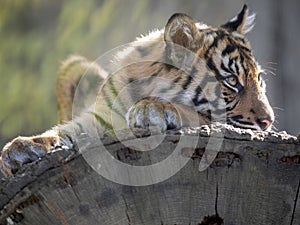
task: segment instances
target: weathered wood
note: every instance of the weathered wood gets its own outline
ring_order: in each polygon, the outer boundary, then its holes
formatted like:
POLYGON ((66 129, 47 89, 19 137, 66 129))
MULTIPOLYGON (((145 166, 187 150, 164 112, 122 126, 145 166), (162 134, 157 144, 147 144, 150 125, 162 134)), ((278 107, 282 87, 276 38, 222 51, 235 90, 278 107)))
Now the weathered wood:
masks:
MULTIPOLYGON (((60 224, 64 225, 109 224, 162 224, 166 225, 207 224, 202 222, 205 216, 212 215, 217 215, 224 220, 224 224, 237 225, 245 224, 262 225, 278 224, 296 225, 300 224, 300 203, 299 196, 300 174, 300 143, 297 138, 283 133, 265 133, 229 128, 204 126, 200 128, 188 129, 168 133, 165 137, 157 135, 135 139, 129 136, 122 143, 111 138, 102 140, 107 150, 118 159, 131 165, 147 165, 159 162, 168 157, 183 137, 187 137, 190 143, 196 143, 196 149, 182 146, 180 151, 183 156, 191 158, 188 162, 178 173, 166 180, 158 183, 146 186, 129 186, 115 183, 101 176, 90 167, 76 149, 68 150, 59 149, 36 162, 25 166, 15 177, 1 179, 0 200, 0 224, 12 224, 16 221, 23 225, 60 224), (198 166, 212 134, 218 134, 225 131, 224 139, 217 156, 208 169, 200 172, 198 166), (153 151, 139 152, 123 146, 132 144, 139 140, 143 140, 145 145, 158 138, 162 138, 163 142, 153 151)), ((92 149, 99 149, 99 145, 92 140, 84 137, 81 142, 93 143, 92 149)))

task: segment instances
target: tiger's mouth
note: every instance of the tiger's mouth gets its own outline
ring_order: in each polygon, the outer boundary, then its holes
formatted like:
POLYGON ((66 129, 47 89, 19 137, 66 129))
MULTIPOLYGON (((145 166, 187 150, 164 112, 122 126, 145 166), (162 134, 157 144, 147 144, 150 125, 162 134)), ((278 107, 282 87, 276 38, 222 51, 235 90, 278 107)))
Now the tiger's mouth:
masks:
POLYGON ((239 128, 245 129, 249 129, 259 131, 271 131, 272 127, 272 122, 270 125, 266 126, 260 126, 259 124, 250 122, 248 121, 244 121, 236 117, 227 117, 227 124, 239 128))

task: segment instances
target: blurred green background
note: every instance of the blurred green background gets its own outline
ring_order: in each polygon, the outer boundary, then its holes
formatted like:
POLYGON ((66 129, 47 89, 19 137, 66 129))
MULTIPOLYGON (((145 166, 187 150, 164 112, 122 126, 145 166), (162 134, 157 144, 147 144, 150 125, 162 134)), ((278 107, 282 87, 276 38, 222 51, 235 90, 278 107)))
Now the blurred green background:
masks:
MULTIPOLYGON (((55 85, 55 74, 61 62, 70 54, 81 54, 93 60, 112 48, 132 41, 135 37, 157 28, 162 28, 170 16, 176 12, 184 12, 196 19, 211 25, 219 25, 234 17, 240 10, 245 2, 240 0, 229 0, 225 1, 217 0, 192 0, 188 1, 168 0, 93 0, 86 1, 77 0, 0 0, 0 86, 1 90, 0 99, 0 148, 6 142, 19 135, 33 135, 50 128, 56 124, 56 103, 54 91, 55 85)), ((299 130, 298 115, 300 114, 299 97, 300 76, 297 67, 299 57, 299 50, 298 37, 300 36, 298 26, 300 6, 299 1, 293 0, 253 0, 248 2, 249 7, 257 13, 257 26, 248 36, 253 46, 254 53, 261 65, 269 71, 268 80, 268 95, 277 115, 277 122, 275 126, 280 130, 285 130, 296 135, 299 130)))

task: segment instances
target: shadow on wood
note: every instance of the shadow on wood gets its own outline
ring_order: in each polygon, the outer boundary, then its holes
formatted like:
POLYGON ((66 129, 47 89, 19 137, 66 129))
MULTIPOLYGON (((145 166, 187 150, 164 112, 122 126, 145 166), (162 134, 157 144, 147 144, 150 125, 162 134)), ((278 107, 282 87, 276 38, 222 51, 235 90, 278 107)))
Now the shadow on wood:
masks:
MULTIPOLYGON (((300 143, 297 138, 283 133, 251 132, 253 131, 213 126, 214 127, 203 126, 199 128, 190 128, 161 135, 143 136, 135 139, 129 136, 121 142, 108 137, 102 140, 106 151, 119 160, 131 166, 137 166, 157 164, 168 158, 184 137, 196 144, 194 149, 180 145, 180 155, 188 159, 181 169, 172 176, 162 181, 157 183, 153 175, 153 185, 141 186, 122 185, 105 178, 93 170, 76 148, 69 150, 59 150, 49 154, 37 162, 26 165, 14 178, 1 178, 0 201, 0 224, 56 225, 117 224, 186 225, 225 224, 236 225, 247 224, 260 225, 281 224, 296 225, 300 224, 300 203, 299 196, 300 174, 300 143), (199 164, 204 157, 209 141, 213 135, 222 133, 221 140, 220 149, 216 149, 216 157, 206 170, 199 171, 199 164), (162 140, 155 150, 142 152, 133 150, 130 146, 137 141, 150 144, 155 140, 162 140)), ((89 143, 89 150, 99 150, 99 145, 85 136, 79 143, 89 143)), ((115 171, 112 164, 111 174, 123 171, 115 171)))

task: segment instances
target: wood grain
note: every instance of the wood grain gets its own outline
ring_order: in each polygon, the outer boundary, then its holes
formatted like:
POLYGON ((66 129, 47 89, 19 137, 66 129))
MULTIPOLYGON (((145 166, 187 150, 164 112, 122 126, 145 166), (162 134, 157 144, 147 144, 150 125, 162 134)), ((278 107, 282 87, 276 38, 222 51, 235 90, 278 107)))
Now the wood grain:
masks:
MULTIPOLYGON (((182 156, 191 158, 187 164, 173 176, 162 182, 146 186, 128 186, 115 183, 101 176, 90 167, 76 148, 68 150, 60 150, 51 153, 38 161, 27 165, 14 177, 0 179, 0 224, 43 225, 53 224, 72 225, 101 224, 109 225, 116 224, 155 224, 164 225, 213 224, 207 222, 207 216, 217 216, 227 225, 256 224, 264 225, 277 224, 296 225, 300 224, 300 201, 299 196, 300 174, 300 143, 297 138, 284 133, 255 132, 228 127, 218 126, 205 126, 198 128, 186 128, 179 131, 168 132, 165 136, 157 134, 150 137, 162 138, 162 142, 155 150, 143 152, 137 151, 125 146, 141 140, 145 142, 154 140, 142 134, 139 139, 129 135, 121 141, 108 137, 102 140, 106 149, 119 160, 131 165, 147 165, 159 162, 167 157, 172 152, 183 136, 197 144, 195 149, 181 147, 182 156), (211 135, 223 132, 224 137, 216 158, 206 170, 199 172, 198 167, 211 135)), ((91 144, 92 148, 99 148, 92 138, 84 137, 79 142, 91 144)))

